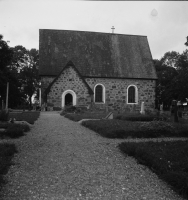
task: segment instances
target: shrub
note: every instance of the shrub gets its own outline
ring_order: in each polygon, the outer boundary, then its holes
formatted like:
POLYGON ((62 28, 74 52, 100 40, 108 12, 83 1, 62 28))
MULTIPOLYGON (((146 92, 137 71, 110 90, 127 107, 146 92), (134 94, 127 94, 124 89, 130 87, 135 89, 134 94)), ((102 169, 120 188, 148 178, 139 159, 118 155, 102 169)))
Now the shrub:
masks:
POLYGON ((170 142, 156 142, 134 143, 128 143, 124 142, 118 145, 123 154, 127 155, 132 156, 137 159, 138 163, 145 165, 155 172, 159 177, 165 181, 170 185, 181 195, 188 198, 188 153, 187 155, 188 147, 188 141, 180 141, 174 142, 170 142))
POLYGON ((0 121, 8 121, 9 117, 9 112, 6 110, 4 109, 0 111, 0 121))
POLYGON ((146 122, 141 123, 140 128, 143 131, 149 135, 154 137, 155 135, 155 137, 161 135, 159 136, 165 135, 163 136, 167 135, 171 135, 170 134, 174 135, 175 133, 174 127, 169 123, 163 121, 159 121, 155 120, 154 121, 146 122))
POLYGON ((116 119, 130 121, 146 121, 161 120, 165 121, 168 119, 164 116, 150 115, 144 115, 139 114, 135 115, 120 115, 116 116, 116 119))
POLYGON ((12 125, 8 127, 6 131, 5 135, 12 138, 16 138, 20 137, 24 135, 24 128, 23 128, 20 126, 19 126, 12 125))
POLYGON ((28 125, 24 124, 25 125, 21 124, 16 124, 12 123, 14 124, 9 123, 7 126, 7 128, 5 132, 1 134, 3 134, 5 136, 12 138, 16 138, 20 137, 24 135, 24 132, 26 132, 30 130, 30 127, 28 125))
MULTIPOLYGON (((139 122, 125 121, 114 119, 112 120, 94 120, 84 121, 83 120, 82 125, 90 129, 95 131, 101 135, 101 136, 109 138, 148 138, 167 137, 188 137, 188 125, 174 125, 174 124, 163 121, 157 121, 157 120, 146 122, 139 122)), ((68 114, 64 116, 67 117, 72 120, 77 121, 78 121, 84 118, 82 118, 77 115, 74 116, 73 114, 68 114)))
POLYGON ((61 108, 59 107, 53 107, 53 110, 56 111, 61 111, 61 108))
POLYGON ((1 188, 2 184, 6 183, 6 182, 3 175, 5 175, 8 171, 9 166, 13 164, 11 161, 12 157, 13 157, 14 153, 17 153, 17 150, 15 144, 11 144, 3 143, 4 144, 0 144, 0 186, 1 188))

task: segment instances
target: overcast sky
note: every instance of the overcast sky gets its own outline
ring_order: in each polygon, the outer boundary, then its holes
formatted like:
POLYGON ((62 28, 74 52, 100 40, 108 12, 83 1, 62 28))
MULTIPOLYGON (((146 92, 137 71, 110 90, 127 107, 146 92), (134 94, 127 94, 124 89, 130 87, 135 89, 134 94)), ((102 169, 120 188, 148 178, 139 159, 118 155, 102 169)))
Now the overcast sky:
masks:
POLYGON ((154 59, 160 59, 167 51, 176 51, 181 53, 187 48, 184 44, 188 35, 188 1, 138 1, 73 1, 51 0, 0 0, 0 34, 4 35, 4 40, 10 41, 9 45, 13 47, 17 45, 22 45, 28 49, 35 48, 39 49, 39 29, 51 29, 70 30, 89 31, 110 33, 113 25, 115 28, 115 33, 137 35, 147 35, 152 55, 154 59))

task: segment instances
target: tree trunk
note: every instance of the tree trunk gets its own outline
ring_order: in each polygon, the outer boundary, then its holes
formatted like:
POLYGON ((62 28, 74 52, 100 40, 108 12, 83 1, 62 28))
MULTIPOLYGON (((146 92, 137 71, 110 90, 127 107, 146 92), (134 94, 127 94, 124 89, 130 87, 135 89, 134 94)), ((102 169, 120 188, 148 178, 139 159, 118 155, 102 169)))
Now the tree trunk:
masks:
POLYGON ((174 110, 174 122, 179 122, 178 117, 178 107, 179 106, 175 105, 174 110))

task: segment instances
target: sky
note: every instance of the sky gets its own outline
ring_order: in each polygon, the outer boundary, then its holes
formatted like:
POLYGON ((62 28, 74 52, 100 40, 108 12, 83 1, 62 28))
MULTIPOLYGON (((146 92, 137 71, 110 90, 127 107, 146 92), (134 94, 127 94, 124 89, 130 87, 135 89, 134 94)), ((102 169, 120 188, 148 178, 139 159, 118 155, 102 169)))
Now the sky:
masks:
POLYGON ((17 45, 21 45, 28 49, 34 48, 39 49, 39 29, 48 29, 71 30, 112 33, 111 27, 115 26, 115 33, 119 34, 138 35, 143 35, 147 36, 153 59, 160 59, 167 51, 175 51, 182 53, 187 48, 184 44, 188 35, 188 1, 74 1, 52 0, 0 0, 0 32, 3 36, 5 41, 9 41, 9 46, 13 47, 17 45))

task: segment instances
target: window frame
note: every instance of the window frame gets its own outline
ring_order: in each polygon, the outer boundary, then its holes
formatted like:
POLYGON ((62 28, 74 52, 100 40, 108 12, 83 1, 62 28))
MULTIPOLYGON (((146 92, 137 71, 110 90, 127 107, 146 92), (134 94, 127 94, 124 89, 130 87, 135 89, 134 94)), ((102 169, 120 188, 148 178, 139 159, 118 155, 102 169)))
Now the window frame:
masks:
POLYGON ((94 88, 94 103, 97 104, 105 104, 105 86, 103 84, 99 83, 95 85, 94 88), (96 91, 96 87, 99 85, 103 86, 102 87, 102 102, 97 102, 95 101, 96 91))
POLYGON ((132 85, 132 84, 128 86, 127 89, 127 104, 133 104, 131 105, 135 104, 138 104, 138 89, 136 85, 132 85), (128 100, 129 100, 128 97, 129 93, 129 89, 130 87, 134 87, 135 89, 135 103, 129 103, 128 100))

